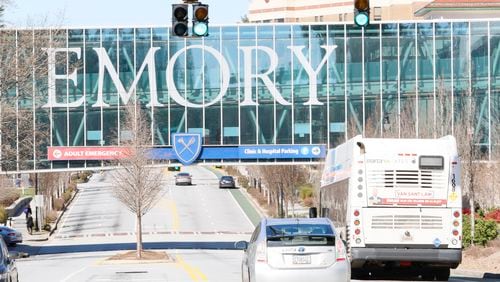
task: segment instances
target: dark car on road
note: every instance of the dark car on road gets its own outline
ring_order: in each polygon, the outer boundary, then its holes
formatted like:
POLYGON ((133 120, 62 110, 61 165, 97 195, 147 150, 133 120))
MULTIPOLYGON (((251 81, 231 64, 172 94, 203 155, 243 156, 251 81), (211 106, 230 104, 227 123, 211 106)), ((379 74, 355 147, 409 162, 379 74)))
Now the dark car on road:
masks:
POLYGON ((219 184, 219 188, 235 188, 235 182, 233 177, 231 176, 222 176, 220 179, 219 184))
POLYGON ((2 238, 0 236, 0 282, 18 282, 18 273, 16 265, 14 260, 9 253, 7 246, 2 238))
POLYGON ((7 226, 0 226, 0 235, 3 239, 7 245, 14 245, 18 243, 22 243, 23 238, 22 237, 22 233, 11 228, 7 226))

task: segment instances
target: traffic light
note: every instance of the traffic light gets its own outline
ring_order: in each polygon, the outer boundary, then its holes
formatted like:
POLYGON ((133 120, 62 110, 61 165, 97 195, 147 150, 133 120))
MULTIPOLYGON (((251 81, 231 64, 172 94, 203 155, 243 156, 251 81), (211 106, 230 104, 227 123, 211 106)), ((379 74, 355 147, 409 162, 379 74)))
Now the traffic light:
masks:
POLYGON ((193 24, 192 31, 194 36, 207 36, 208 34, 208 5, 199 3, 195 3, 197 4, 193 4, 193 24))
POLYGON ((172 4, 172 34, 176 36, 188 36, 188 5, 186 4, 172 4))
POLYGON ((366 27, 369 23, 369 15, 370 13, 369 0, 354 0, 354 22, 357 26, 362 27, 366 27))

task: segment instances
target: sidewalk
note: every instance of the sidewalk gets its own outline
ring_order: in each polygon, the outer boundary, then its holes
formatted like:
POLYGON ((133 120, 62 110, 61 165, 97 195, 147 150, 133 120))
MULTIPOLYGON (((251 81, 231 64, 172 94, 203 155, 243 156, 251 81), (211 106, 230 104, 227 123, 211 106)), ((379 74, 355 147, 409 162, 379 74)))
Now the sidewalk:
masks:
MULTIPOLYGON (((28 232, 26 224, 26 217, 24 213, 20 213, 22 214, 15 217, 12 217, 11 226, 13 228, 18 231, 22 233, 23 237, 23 242, 47 241, 49 237, 49 232, 43 230, 39 231, 35 231, 31 234, 28 232)), ((35 217, 35 215, 32 216, 35 217)))

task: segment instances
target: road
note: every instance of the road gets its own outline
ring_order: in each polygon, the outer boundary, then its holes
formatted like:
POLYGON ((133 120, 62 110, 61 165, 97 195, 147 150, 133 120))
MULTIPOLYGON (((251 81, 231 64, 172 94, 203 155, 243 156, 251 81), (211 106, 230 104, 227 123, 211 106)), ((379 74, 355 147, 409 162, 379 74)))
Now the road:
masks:
POLYGON ((158 203, 143 219, 145 249, 165 250, 172 260, 148 264, 126 263, 106 260, 117 253, 135 248, 135 216, 113 197, 111 188, 112 178, 110 173, 94 175, 88 183, 79 185, 79 192, 70 207, 61 220, 59 229, 49 241, 38 247, 31 248, 31 252, 39 254, 18 261, 21 281, 209 281, 238 281, 240 276, 241 251, 227 249, 233 247, 233 241, 248 240, 254 227, 228 189, 219 189, 217 177, 209 170, 197 167, 189 167, 182 170, 193 174, 193 186, 174 186, 173 172, 165 172, 165 185, 158 203))
MULTIPOLYGON (((30 245, 20 245, 17 249, 29 251, 33 255, 29 258, 18 260, 20 281, 64 281, 200 281, 229 282, 240 281, 241 274, 240 267, 242 251, 232 250, 234 241, 249 239, 253 225, 241 207, 247 209, 252 205, 244 204, 240 206, 233 195, 235 191, 218 189, 217 177, 208 169, 197 167, 190 167, 182 169, 193 174, 193 186, 174 186, 173 173, 165 171, 165 183, 158 204, 143 218, 143 225, 145 248, 166 252, 169 256, 169 260, 141 263, 125 261, 113 261, 107 260, 114 255, 135 248, 135 216, 113 197, 111 188, 112 178, 111 173, 95 174, 88 183, 79 185, 79 192, 59 224, 59 228, 49 241, 30 245)), ((449 281, 489 281, 476 278, 455 276, 449 281)))

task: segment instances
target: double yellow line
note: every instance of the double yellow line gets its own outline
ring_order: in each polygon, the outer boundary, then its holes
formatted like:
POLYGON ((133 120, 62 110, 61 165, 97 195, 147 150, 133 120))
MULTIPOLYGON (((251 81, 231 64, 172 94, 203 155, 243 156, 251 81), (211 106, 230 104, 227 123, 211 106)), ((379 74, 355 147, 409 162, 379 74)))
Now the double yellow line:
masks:
MULTIPOLYGON (((184 261, 181 255, 177 254, 175 255, 176 263, 177 267, 181 268, 188 274, 192 281, 208 281, 206 275, 197 268, 192 266, 184 261)), ((172 221, 172 227, 173 231, 178 232, 180 228, 179 216, 175 202, 171 199, 167 199, 167 205, 171 215, 172 221)))

